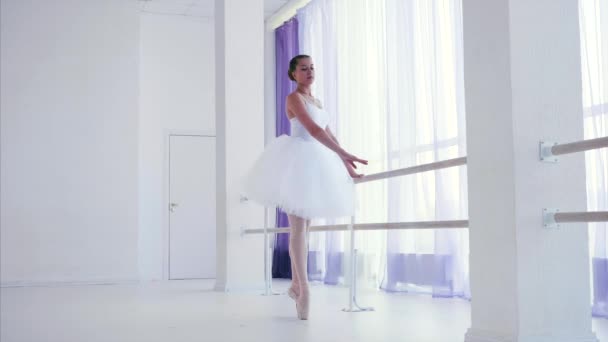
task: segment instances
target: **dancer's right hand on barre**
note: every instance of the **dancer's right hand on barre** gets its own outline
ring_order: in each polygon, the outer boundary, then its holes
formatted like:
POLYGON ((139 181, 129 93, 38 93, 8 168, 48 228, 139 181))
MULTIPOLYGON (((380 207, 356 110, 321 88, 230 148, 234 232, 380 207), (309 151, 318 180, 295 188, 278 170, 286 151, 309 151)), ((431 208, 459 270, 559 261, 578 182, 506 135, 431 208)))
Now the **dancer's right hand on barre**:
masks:
POLYGON ((368 161, 357 157, 345 151, 343 151, 339 154, 343 161, 350 165, 354 168, 358 168, 357 167, 355 163, 356 162, 366 165, 368 164, 368 161))
POLYGON ((355 170, 351 165, 344 161, 345 166, 350 176, 355 179, 364 177, 364 174, 360 174, 355 171, 355 170))

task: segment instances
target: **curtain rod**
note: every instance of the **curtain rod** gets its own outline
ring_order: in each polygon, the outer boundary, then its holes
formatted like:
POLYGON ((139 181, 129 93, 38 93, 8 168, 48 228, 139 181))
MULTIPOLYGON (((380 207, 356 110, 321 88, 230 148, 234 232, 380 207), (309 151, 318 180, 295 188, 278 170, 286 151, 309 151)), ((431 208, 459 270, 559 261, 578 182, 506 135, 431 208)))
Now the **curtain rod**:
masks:
POLYGON ((307 5, 311 0, 291 0, 286 3, 278 10, 265 21, 266 30, 270 31, 274 30, 295 15, 297 10, 307 5))

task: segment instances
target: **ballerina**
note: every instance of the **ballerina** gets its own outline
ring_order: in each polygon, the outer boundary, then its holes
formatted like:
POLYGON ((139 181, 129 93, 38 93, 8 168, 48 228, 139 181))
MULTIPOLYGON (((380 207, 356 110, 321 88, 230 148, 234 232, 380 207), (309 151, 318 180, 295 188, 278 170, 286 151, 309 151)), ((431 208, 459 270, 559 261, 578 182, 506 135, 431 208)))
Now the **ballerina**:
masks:
POLYGON ((329 116, 322 106, 320 101, 310 94, 315 75, 313 62, 309 55, 299 55, 291 59, 288 74, 290 79, 298 84, 296 90, 286 97, 286 113, 291 126, 291 136, 282 135, 269 143, 245 178, 244 191, 247 197, 266 206, 277 206, 287 213, 291 229, 289 245, 292 273, 292 283, 287 294, 296 301, 297 318, 307 320, 309 313, 310 294, 307 273, 307 252, 306 232, 312 218, 330 218, 350 216, 354 214, 354 179, 364 176, 356 172, 356 163, 367 164, 367 160, 356 157, 342 148, 328 126, 329 116))

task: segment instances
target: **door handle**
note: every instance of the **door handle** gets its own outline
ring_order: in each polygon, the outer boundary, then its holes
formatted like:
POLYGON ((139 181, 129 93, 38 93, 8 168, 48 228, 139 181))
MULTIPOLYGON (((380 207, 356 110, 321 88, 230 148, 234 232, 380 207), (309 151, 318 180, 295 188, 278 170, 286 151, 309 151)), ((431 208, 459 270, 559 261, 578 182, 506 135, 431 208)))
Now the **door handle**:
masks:
POLYGON ((170 212, 174 212, 176 207, 180 206, 177 204, 179 203, 170 203, 169 206, 169 210, 170 212))

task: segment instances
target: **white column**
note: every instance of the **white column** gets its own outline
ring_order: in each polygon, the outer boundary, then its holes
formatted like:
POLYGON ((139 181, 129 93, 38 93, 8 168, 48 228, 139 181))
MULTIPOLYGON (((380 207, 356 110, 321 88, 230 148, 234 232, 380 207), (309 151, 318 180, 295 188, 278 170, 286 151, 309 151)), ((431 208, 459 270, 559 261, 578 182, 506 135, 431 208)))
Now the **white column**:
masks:
POLYGON ((265 92, 265 102, 264 106, 265 116, 265 141, 268 141, 272 139, 276 136, 276 122, 275 118, 276 114, 276 79, 275 64, 276 66, 275 34, 273 29, 266 27, 265 34, 265 55, 264 59, 265 71, 265 80, 264 84, 265 92))
POLYGON ((541 218, 542 207, 559 208, 570 211, 584 211, 586 207, 584 154, 561 157, 557 164, 540 163, 538 159, 538 144, 541 139, 569 142, 583 139, 578 11, 577 0, 463 0, 465 82, 467 127, 472 306, 472 325, 465 337, 466 342, 504 341, 565 342, 598 341, 591 329, 587 228, 585 224, 567 224, 556 230, 543 229, 541 218))
POLYGON ((264 223, 264 208, 254 203, 240 203, 240 187, 243 175, 263 150, 264 146, 264 2, 260 0, 239 1, 235 0, 215 0, 216 74, 217 189, 217 271, 216 290, 223 291, 247 290, 256 289, 263 290, 264 286, 263 241, 261 236, 240 237, 240 227, 261 227, 264 223))

